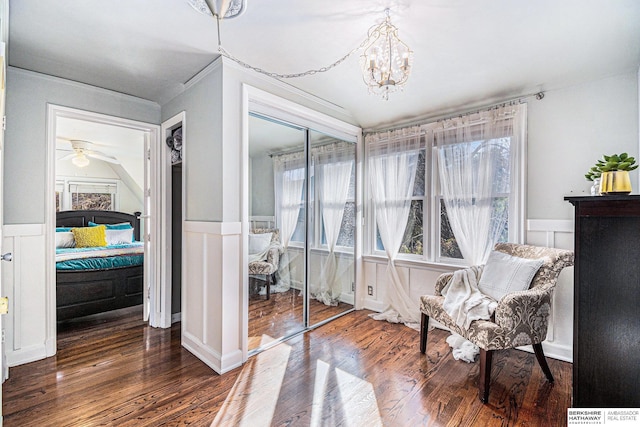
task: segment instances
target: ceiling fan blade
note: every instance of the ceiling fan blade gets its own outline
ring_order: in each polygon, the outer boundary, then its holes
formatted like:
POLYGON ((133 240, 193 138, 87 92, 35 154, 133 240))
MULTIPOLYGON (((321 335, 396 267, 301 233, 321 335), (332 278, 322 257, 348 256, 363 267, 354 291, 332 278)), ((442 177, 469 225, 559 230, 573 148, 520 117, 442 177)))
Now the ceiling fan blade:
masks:
POLYGON ((56 159, 62 161, 71 159, 77 155, 75 152, 70 152, 72 153, 67 154, 64 156, 58 159, 56 159))
POLYGON ((120 164, 120 161, 115 158, 101 153, 95 152, 85 152, 85 156, 89 157, 107 162, 115 164, 120 164))

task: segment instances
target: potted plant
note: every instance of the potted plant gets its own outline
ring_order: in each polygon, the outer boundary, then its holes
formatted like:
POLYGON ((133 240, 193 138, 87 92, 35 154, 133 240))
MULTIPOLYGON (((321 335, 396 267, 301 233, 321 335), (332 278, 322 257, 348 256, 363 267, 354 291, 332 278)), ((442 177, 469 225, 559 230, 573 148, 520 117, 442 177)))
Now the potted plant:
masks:
POLYGON ((638 168, 635 158, 631 157, 626 153, 619 154, 614 154, 610 156, 604 155, 588 172, 585 176, 588 180, 596 182, 599 178, 600 183, 599 190, 600 194, 629 194, 632 190, 629 176, 629 172, 638 168))

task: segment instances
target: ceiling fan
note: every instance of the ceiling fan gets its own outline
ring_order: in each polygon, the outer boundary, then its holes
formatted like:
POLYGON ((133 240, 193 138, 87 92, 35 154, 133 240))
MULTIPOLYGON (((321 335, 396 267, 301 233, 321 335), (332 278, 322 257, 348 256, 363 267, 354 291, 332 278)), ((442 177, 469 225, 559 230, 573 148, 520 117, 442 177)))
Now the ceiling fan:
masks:
POLYGON ((120 164, 120 161, 113 157, 98 151, 91 150, 90 148, 92 144, 90 141, 80 140, 69 140, 69 141, 74 152, 68 154, 58 160, 66 160, 70 159, 75 166, 80 167, 86 167, 90 164, 89 158, 91 158, 115 164, 120 164))

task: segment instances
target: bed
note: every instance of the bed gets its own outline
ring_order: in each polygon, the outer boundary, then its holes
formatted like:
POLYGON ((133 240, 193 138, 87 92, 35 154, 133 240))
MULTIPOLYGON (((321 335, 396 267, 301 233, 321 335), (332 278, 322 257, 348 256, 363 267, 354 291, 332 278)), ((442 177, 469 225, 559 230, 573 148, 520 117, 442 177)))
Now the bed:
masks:
POLYGON ((143 304, 143 257, 144 245, 140 242, 140 212, 130 214, 113 211, 78 210, 57 212, 56 217, 56 295, 57 321, 63 321, 75 318, 143 304), (111 228, 120 230, 126 227, 125 223, 131 224, 132 228, 127 231, 133 234, 133 242, 129 245, 122 242, 102 248, 84 248, 80 249, 59 247, 58 241, 65 239, 61 234, 77 227, 88 227, 95 224, 104 225, 109 224, 111 228), (75 250, 81 253, 78 257, 69 254, 75 250), (137 247, 128 252, 125 247, 137 247))

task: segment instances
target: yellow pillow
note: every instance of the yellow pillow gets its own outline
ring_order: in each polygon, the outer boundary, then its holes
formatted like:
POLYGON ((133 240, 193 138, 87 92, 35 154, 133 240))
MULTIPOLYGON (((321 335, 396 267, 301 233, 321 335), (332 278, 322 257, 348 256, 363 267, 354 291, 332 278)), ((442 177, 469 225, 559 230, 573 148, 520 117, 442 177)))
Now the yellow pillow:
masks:
POLYGON ((101 226, 90 227, 72 228, 72 232, 76 243, 76 248, 87 247, 102 247, 107 246, 106 235, 106 225, 99 225, 101 226))

